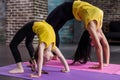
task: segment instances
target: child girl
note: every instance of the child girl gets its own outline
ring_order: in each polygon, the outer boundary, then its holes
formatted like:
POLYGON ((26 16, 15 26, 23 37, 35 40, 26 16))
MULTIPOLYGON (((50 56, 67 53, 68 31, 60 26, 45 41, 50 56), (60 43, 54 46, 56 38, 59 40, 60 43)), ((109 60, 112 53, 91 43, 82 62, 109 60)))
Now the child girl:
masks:
MULTIPOLYGON (((18 66, 21 65, 22 60, 20 54, 20 53, 17 46, 25 39, 23 38, 27 38, 25 40, 25 44, 30 55, 31 59, 33 60, 32 58, 35 58, 33 57, 34 55, 34 49, 32 44, 34 36, 37 35, 32 31, 32 27, 35 21, 30 21, 32 22, 29 22, 22 27, 15 35, 12 40, 10 44, 10 48, 14 58, 17 65, 17 68, 14 69, 9 71, 11 73, 23 73, 24 71, 23 67, 21 66, 22 67, 18 66)), ((59 46, 59 37, 58 32, 67 21, 74 18, 72 12, 72 2, 66 2, 57 7, 50 13, 45 21, 52 26, 56 34, 56 45, 59 46), (68 7, 70 8, 67 8, 68 7)))
MULTIPOLYGON (((30 27, 25 27, 21 28, 24 30, 22 31, 28 30, 32 29, 31 30, 32 33, 31 33, 28 31, 27 32, 31 34, 35 34, 36 34, 39 40, 38 49, 38 54, 37 67, 38 73, 34 74, 31 74, 31 77, 40 77, 42 72, 42 66, 44 61, 49 61, 52 57, 52 52, 54 52, 58 57, 61 61, 64 66, 64 70, 63 68, 62 72, 67 72, 71 71, 69 69, 69 67, 64 57, 60 51, 56 46, 55 40, 56 40, 55 34, 53 28, 45 21, 38 22, 36 22, 38 21, 32 22, 25 24, 29 26, 30 27)), ((14 69, 9 71, 9 73, 23 73, 24 71, 21 61, 21 57, 17 54, 14 54, 16 62, 17 62, 17 67, 14 69)), ((21 36, 23 35, 18 35, 21 36)))

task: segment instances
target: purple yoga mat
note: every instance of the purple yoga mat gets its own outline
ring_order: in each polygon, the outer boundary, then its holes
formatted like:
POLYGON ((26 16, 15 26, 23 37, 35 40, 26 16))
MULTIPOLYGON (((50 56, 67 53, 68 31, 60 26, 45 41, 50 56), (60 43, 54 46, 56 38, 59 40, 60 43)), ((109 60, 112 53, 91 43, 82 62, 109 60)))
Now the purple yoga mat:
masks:
POLYGON ((77 70, 71 69, 71 72, 67 73, 64 73, 60 72, 61 68, 57 67, 47 66, 45 66, 42 68, 48 72, 50 73, 48 74, 41 74, 43 75, 39 78, 30 78, 30 76, 29 76, 32 72, 29 67, 26 66, 26 64, 22 64, 24 65, 25 73, 21 74, 9 74, 8 71, 12 69, 17 65, 14 64, 12 65, 0 67, 0 75, 3 75, 15 77, 28 79, 33 80, 120 80, 120 75, 109 74, 96 72, 85 71, 81 70, 77 70))

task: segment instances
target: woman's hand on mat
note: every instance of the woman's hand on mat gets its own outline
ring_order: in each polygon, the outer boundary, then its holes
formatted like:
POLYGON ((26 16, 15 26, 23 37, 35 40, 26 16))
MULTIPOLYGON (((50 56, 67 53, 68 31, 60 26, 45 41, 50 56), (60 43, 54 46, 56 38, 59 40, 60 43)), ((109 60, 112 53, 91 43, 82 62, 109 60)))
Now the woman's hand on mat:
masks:
POLYGON ((110 63, 106 63, 102 65, 105 67, 109 65, 109 64, 110 63))
POLYGON ((70 72, 70 70, 62 69, 61 72, 68 73, 66 72, 70 72))
POLYGON ((98 69, 100 70, 104 67, 102 65, 102 67, 98 64, 96 64, 88 68, 93 69, 98 69))

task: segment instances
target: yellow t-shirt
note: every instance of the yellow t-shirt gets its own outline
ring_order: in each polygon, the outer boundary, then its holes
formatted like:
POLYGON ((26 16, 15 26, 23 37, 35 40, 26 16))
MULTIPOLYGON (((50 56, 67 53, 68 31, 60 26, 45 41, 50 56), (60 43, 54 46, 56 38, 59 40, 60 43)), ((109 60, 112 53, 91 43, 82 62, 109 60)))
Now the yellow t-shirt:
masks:
POLYGON ((46 44, 46 48, 49 48, 47 47, 51 45, 50 44, 54 43, 53 44, 52 50, 53 49, 55 48, 55 39, 56 41, 55 33, 51 25, 50 26, 47 22, 43 21, 40 21, 42 22, 34 22, 33 27, 32 27, 34 34, 35 32, 39 40, 39 42, 44 42, 46 44))
POLYGON ((78 1, 74 1, 73 6, 73 11, 72 9, 74 17, 78 20, 80 21, 81 19, 83 21, 86 29, 87 29, 87 26, 90 21, 95 20, 97 21, 97 29, 102 27, 103 15, 103 11, 100 9, 88 3, 83 1, 77 0, 78 1))

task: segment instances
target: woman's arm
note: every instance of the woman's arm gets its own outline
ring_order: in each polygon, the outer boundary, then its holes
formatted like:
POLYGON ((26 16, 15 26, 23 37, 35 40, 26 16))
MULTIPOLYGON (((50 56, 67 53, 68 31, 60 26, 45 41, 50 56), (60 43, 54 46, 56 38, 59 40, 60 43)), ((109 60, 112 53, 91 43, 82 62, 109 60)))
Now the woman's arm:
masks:
MULTIPOLYGON (((98 68, 102 69, 103 67, 103 50, 101 45, 100 40, 97 34, 97 28, 96 30, 97 22, 95 21, 91 21, 88 25, 87 29, 90 34, 91 37, 94 41, 95 45, 93 46, 95 46, 95 50, 98 58, 99 64, 98 68)), ((97 68, 97 67, 96 66, 96 68, 97 68)))
POLYGON ((101 42, 103 49, 103 54, 105 55, 105 59, 106 63, 105 66, 108 66, 110 61, 110 48, 107 40, 103 32, 101 31, 103 30, 100 31, 102 36, 101 42))

